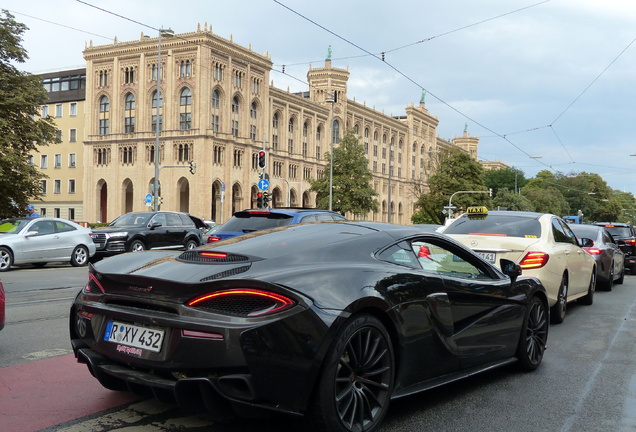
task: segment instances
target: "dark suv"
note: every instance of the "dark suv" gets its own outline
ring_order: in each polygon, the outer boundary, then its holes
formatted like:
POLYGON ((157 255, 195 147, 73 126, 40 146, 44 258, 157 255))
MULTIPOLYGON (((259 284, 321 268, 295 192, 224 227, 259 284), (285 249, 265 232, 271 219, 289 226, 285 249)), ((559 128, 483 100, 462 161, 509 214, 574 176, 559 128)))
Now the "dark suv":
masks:
POLYGON ((186 213, 161 211, 159 212, 138 212, 128 213, 120 216, 104 228, 93 228, 91 236, 96 246, 95 258, 101 258, 125 252, 134 252, 156 248, 181 248, 190 249, 200 246, 202 242, 201 228, 205 227, 203 221, 186 213))
POLYGON ((606 228, 617 242, 620 249, 625 253, 625 267, 630 269, 630 274, 636 274, 636 236, 633 228, 630 223, 610 222, 596 222, 592 225, 602 226, 606 228))
POLYGON ((314 209, 293 209, 277 208, 275 209, 251 210, 246 210, 235 212, 232 218, 231 218, 208 237, 207 243, 211 243, 247 233, 288 225, 324 221, 339 221, 346 220, 346 218, 337 213, 326 210, 314 209))

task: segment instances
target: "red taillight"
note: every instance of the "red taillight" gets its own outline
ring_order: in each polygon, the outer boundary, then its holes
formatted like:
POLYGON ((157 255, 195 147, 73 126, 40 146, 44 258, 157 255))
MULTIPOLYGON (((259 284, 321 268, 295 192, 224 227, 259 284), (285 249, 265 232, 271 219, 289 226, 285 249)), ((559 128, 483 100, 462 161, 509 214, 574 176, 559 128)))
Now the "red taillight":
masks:
POLYGON ((591 255, 599 255, 603 252, 600 249, 596 248, 585 248, 583 249, 591 255))
POLYGON ((85 287, 83 292, 92 292, 91 285, 93 285, 97 287, 102 293, 106 293, 103 287, 96 277, 93 273, 89 273, 88 275, 89 277, 89 281, 85 287))
POLYGON ((285 296, 276 293, 254 289, 232 289, 224 291, 216 292, 200 296, 188 302, 187 306, 199 308, 207 311, 236 316, 253 317, 266 315, 278 312, 288 308, 295 304, 293 300, 285 296))
POLYGON ((541 252, 528 252, 525 256, 520 263, 520 267, 523 269, 531 269, 540 268, 546 265, 549 259, 549 255, 545 253, 541 252))
POLYGON ((207 243, 211 243, 222 240, 221 239, 221 238, 213 236, 209 236, 207 240, 207 243))
POLYGON ((632 246, 636 245, 636 239, 628 239, 624 240, 625 244, 632 246))
POLYGON ((226 258, 227 256, 228 255, 224 253, 212 252, 200 252, 200 256, 210 258, 226 258))

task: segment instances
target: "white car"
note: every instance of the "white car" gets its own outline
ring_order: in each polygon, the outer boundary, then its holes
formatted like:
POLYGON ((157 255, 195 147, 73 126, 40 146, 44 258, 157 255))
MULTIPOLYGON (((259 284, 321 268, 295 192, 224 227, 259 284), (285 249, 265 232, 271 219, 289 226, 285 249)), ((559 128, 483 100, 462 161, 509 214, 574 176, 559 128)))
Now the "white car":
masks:
POLYGON ((40 267, 49 262, 69 262, 74 266, 83 266, 88 264, 89 258, 95 254, 96 247, 90 235, 91 230, 71 221, 58 218, 39 217, 35 218, 24 217, 0 220, 0 272, 9 270, 13 265, 30 263, 40 267))
POLYGON ((546 288, 551 308, 551 319, 553 323, 562 323, 566 314, 567 303, 578 299, 585 304, 591 305, 596 287, 596 262, 581 246, 592 241, 588 239, 578 239, 566 223, 560 217, 550 214, 509 211, 486 211, 482 214, 464 214, 445 229, 444 233, 470 248, 490 262, 498 266, 501 258, 517 261, 521 266, 524 275, 537 277, 546 288))

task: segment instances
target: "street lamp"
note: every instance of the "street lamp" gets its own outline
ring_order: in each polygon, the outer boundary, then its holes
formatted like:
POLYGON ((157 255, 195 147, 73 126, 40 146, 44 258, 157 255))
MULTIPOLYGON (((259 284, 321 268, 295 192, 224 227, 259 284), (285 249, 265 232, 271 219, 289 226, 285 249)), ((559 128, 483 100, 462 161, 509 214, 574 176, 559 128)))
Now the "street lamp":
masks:
POLYGON ((325 102, 331 103, 330 124, 331 122, 330 133, 330 164, 329 187, 329 211, 332 211, 333 193, 333 148, 334 134, 333 119, 335 99, 333 96, 325 99, 325 102))
POLYGON ((161 89, 161 80, 162 76, 161 67, 161 46, 162 36, 173 36, 175 31, 168 29, 159 29, 158 42, 158 52, 157 75, 157 93, 156 122, 155 127, 156 131, 155 140, 154 164, 155 172, 154 176, 153 205, 153 210, 158 212, 159 204, 159 174, 160 170, 159 163, 160 141, 160 115, 160 109, 163 105, 163 101, 161 89))

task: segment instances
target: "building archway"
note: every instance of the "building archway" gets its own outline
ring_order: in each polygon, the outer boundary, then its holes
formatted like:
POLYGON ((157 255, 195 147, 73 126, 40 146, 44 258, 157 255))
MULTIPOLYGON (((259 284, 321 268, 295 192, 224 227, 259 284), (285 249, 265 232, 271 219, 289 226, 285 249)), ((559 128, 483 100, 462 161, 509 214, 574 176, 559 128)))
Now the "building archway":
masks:
POLYGON ((298 195, 295 189, 293 187, 290 191, 290 204, 289 202, 290 207, 299 207, 298 196, 298 195))
POLYGON ((211 196, 211 206, 210 213, 212 220, 216 221, 217 225, 223 222, 221 211, 222 211, 221 198, 221 192, 222 186, 221 181, 217 180, 212 183, 211 196))
POLYGON ((251 187, 250 194, 250 208, 252 209, 256 209, 257 207, 257 195, 259 191, 258 187, 255 185, 251 187))
POLYGON ((232 208, 232 215, 235 212, 243 209, 243 202, 242 189, 239 182, 232 184, 232 198, 231 202, 232 208))
POLYGON ((311 198, 309 193, 308 192, 304 192, 302 198, 302 206, 305 208, 315 207, 315 206, 311 204, 311 198))
POLYGON ((280 188, 279 187, 275 187, 272 191, 272 199, 270 203, 270 206, 275 208, 276 207, 284 207, 285 205, 284 206, 285 199, 280 188))
POLYGON ((178 180, 177 185, 178 209, 182 212, 189 213, 190 195, 190 191, 188 178, 182 177, 178 180))
POLYGON ((122 184, 123 197, 123 205, 124 213, 128 213, 133 211, 133 207, 134 187, 132 182, 129 178, 125 178, 122 184))
POLYGON ((99 197, 98 212, 97 216, 98 222, 109 222, 107 213, 108 207, 108 187, 106 182, 104 179, 100 179, 97 184, 97 196, 99 197))

